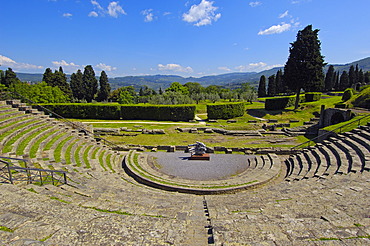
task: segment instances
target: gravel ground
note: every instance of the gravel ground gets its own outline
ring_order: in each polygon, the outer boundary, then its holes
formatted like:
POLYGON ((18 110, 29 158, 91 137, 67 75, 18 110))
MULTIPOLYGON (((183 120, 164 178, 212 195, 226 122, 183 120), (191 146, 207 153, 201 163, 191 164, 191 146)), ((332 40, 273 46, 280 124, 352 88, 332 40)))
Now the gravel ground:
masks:
POLYGON ((192 180, 220 180, 243 171, 247 168, 247 162, 248 158, 253 158, 253 156, 228 154, 210 154, 210 161, 189 160, 190 153, 178 152, 171 153, 163 152, 153 152, 148 155, 155 157, 157 162, 160 166, 159 170, 165 174, 192 180))

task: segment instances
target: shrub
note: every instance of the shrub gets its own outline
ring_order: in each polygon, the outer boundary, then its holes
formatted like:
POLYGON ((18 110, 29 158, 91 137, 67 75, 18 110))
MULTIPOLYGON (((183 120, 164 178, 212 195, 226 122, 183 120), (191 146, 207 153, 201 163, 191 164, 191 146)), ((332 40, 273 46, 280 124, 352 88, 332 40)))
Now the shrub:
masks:
POLYGON ((195 115, 196 105, 121 105, 121 115, 122 119, 129 120, 156 120, 177 121, 188 121, 194 119, 195 115))
POLYGON ((305 101, 308 102, 319 101, 321 99, 322 93, 320 92, 307 92, 309 93, 305 93, 305 101))
POLYGON ((347 88, 344 92, 342 96, 342 100, 343 102, 347 101, 355 94, 355 90, 352 88, 347 88))
POLYGON ((245 105, 242 101, 237 103, 223 103, 211 104, 207 104, 207 109, 208 119, 228 119, 243 116, 245 112, 245 105))
POLYGON ((358 94, 352 98, 350 100, 355 107, 360 107, 370 109, 370 87, 368 87, 364 89, 358 94))
POLYGON ((68 104, 47 104, 41 105, 50 110, 63 117, 67 118, 90 119, 120 119, 120 105, 95 104, 70 103, 68 104))

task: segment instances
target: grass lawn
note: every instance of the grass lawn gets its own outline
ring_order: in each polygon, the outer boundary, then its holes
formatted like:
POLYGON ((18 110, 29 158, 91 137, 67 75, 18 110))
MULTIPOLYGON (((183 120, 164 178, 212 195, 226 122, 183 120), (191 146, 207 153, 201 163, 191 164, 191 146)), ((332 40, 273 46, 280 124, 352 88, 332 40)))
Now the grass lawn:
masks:
MULTIPOLYGON (((163 121, 159 122, 153 121, 128 121, 120 120, 108 121, 110 120, 71 119, 71 121, 88 122, 94 127, 99 128, 117 128, 126 127, 133 130, 140 129, 162 129, 167 133, 163 135, 154 135, 131 132, 129 136, 105 136, 106 139, 115 143, 120 144, 149 145, 157 146, 158 145, 186 145, 194 143, 196 141, 203 141, 207 146, 244 147, 290 147, 309 140, 303 136, 293 137, 289 137, 281 135, 274 136, 268 135, 261 137, 239 136, 231 136, 214 133, 209 134, 201 132, 196 134, 178 132, 176 128, 180 127, 184 128, 199 127, 222 128, 229 130, 260 130, 262 125, 267 122, 257 118, 262 118, 266 120, 271 119, 276 119, 280 123, 286 123, 293 118, 300 121, 297 123, 292 123, 291 127, 303 125, 303 122, 307 121, 315 117, 314 113, 319 113, 322 104, 326 105, 326 108, 334 107, 334 104, 341 101, 341 96, 325 96, 319 101, 300 104, 300 107, 295 111, 293 107, 275 111, 265 111, 263 102, 255 102, 251 104, 246 103, 246 114, 241 117, 235 118, 236 123, 228 123, 227 120, 218 120, 212 123, 206 121, 207 125, 197 123, 181 122, 173 122, 163 121), (251 120, 257 120, 257 123, 247 123, 251 120)), ((201 103, 196 105, 196 112, 200 118, 206 119, 206 103, 201 103)))

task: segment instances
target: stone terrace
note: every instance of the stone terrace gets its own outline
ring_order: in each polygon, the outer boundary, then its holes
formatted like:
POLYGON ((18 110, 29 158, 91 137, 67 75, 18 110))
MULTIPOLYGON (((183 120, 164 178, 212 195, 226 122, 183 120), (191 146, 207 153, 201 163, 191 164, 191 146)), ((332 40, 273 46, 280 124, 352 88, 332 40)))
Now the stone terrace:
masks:
POLYGON ((91 138, 81 134, 69 127, 15 101, 12 106, 4 103, 0 106, 0 152, 2 156, 29 158, 36 167, 68 171, 68 185, 57 186, 47 185, 42 186, 20 184, 16 185, 0 183, 0 245, 370 245, 370 210, 369 205, 370 175, 368 171, 369 141, 367 137, 369 129, 365 127, 324 143, 301 154, 292 156, 281 166, 282 170, 280 177, 260 187, 239 192, 234 194, 216 195, 196 195, 165 191, 140 184, 124 172, 122 165, 123 158, 128 153, 114 151, 91 138))

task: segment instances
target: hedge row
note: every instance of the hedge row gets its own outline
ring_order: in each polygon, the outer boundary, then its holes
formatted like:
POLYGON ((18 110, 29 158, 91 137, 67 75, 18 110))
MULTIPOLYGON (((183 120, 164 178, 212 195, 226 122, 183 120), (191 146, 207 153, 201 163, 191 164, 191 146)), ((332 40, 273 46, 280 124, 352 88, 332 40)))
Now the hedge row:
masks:
MULTIPOLYGON (((268 110, 276 110, 285 109, 283 108, 294 106, 296 98, 296 95, 291 95, 293 96, 276 97, 272 98, 267 98, 265 101, 265 109, 268 110)), ((305 99, 305 95, 300 95, 300 102, 303 102, 305 99)))
POLYGON ((144 106, 132 105, 118 105, 96 104, 84 104, 78 103, 74 104, 68 103, 70 104, 43 104, 42 106, 56 113, 57 114, 66 118, 91 119, 104 119, 117 120, 121 119, 130 120, 156 120, 179 121, 186 121, 193 120, 195 116, 195 111, 196 107, 193 105, 153 105, 149 106, 145 105, 144 106))
POLYGON ((242 101, 237 103, 223 103, 211 104, 207 104, 207 109, 208 119, 228 119, 243 116, 245 112, 245 105, 242 101))
POLYGON ((307 92, 309 93, 305 93, 305 102, 309 102, 318 101, 321 99, 322 93, 320 92, 307 92))
POLYGON ((121 108, 121 115, 122 119, 129 120, 135 120, 133 119, 142 120, 156 120, 177 121, 188 121, 194 119, 195 115, 196 105, 152 105, 148 106, 128 105, 122 105, 121 108))

